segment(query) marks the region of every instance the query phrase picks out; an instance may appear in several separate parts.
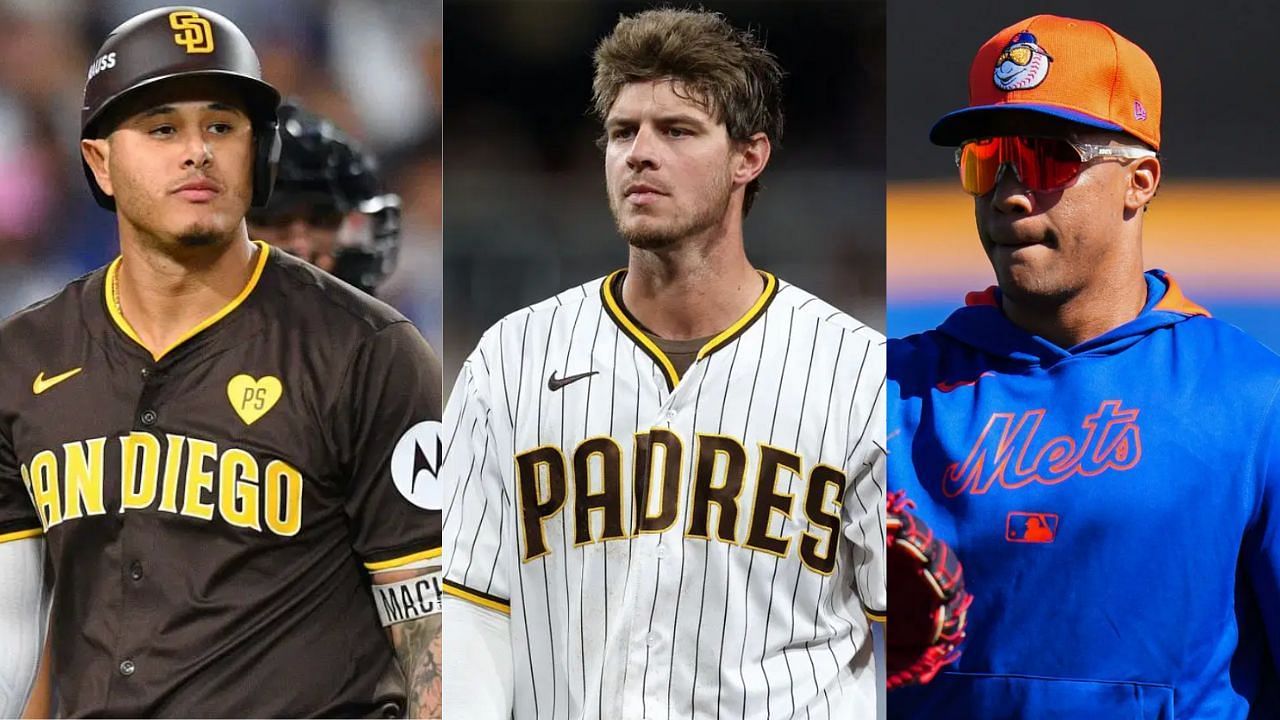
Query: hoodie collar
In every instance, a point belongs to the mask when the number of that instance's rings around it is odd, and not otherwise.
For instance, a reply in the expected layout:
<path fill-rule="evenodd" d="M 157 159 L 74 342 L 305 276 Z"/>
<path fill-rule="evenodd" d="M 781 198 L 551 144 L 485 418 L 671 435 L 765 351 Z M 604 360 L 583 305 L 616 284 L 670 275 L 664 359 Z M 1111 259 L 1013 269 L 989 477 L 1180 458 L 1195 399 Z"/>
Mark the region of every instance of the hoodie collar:
<path fill-rule="evenodd" d="M 1071 348 L 1062 348 L 1047 339 L 1027 333 L 1008 320 L 1000 308 L 1000 290 L 993 286 L 984 291 L 968 293 L 965 307 L 954 311 L 939 328 L 941 332 L 985 353 L 1003 357 L 1022 363 L 1047 366 L 1067 358 L 1085 355 L 1111 355 L 1124 350 L 1155 330 L 1171 326 L 1195 316 L 1211 316 L 1207 310 L 1186 298 L 1175 280 L 1162 270 L 1156 269 L 1144 274 L 1147 285 L 1147 301 L 1136 318 L 1120 326 Z"/>

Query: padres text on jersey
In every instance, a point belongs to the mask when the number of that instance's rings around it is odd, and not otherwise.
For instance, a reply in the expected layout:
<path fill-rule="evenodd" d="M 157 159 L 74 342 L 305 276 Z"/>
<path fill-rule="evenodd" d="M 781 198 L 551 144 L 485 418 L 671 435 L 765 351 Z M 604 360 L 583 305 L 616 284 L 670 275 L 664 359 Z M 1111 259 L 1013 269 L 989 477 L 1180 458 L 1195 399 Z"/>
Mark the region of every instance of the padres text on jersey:
<path fill-rule="evenodd" d="M 746 316 L 707 343 L 683 376 L 620 304 L 621 271 L 506 317 L 485 335 L 461 372 L 444 421 L 446 483 L 452 485 L 445 509 L 446 593 L 512 614 L 516 718 L 852 718 L 875 712 L 867 615 L 884 611 L 883 337 L 800 289 L 762 273 L 763 292 Z"/>

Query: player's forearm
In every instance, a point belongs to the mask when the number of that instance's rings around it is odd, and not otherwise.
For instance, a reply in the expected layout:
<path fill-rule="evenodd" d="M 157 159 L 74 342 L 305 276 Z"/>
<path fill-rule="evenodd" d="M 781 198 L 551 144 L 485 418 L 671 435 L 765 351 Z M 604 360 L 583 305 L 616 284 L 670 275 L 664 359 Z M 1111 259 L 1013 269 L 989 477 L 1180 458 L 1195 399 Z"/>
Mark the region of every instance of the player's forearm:
<path fill-rule="evenodd" d="M 426 566 L 376 573 L 373 578 L 376 601 L 406 681 L 406 718 L 442 718 L 442 619 L 439 601 L 439 567 Z"/>
<path fill-rule="evenodd" d="M 405 717 L 440 719 L 442 715 L 441 665 L 442 661 L 442 624 L 441 615 L 437 614 L 393 625 L 390 628 L 392 642 L 406 680 L 407 708 Z"/>
<path fill-rule="evenodd" d="M 457 597 L 448 597 L 445 601 L 444 613 L 451 638 L 463 638 L 464 642 L 455 643 L 447 659 L 448 666 L 445 691 L 450 708 L 449 718 L 458 717 L 470 720 L 512 720 L 514 687 L 510 615 Z"/>

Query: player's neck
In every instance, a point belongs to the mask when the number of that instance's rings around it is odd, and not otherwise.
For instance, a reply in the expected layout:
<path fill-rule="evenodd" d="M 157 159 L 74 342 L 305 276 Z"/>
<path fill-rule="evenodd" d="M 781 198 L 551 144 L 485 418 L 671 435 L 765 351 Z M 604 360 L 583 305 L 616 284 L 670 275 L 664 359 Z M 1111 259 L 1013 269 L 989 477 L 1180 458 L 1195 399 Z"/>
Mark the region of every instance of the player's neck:
<path fill-rule="evenodd" d="M 739 231 L 736 240 L 726 233 L 713 240 L 681 243 L 678 247 L 658 252 L 632 248 L 622 291 L 622 300 L 627 309 L 651 333 L 670 340 L 686 340 L 718 334 L 743 316 L 758 299 L 763 287 L 763 280 L 747 259 Z"/>
<path fill-rule="evenodd" d="M 1047 305 L 1015 300 L 1007 295 L 1002 295 L 1002 311 L 1014 324 L 1030 333 L 1045 338 L 1065 350 L 1102 335 L 1136 318 L 1147 301 L 1147 285 L 1140 270 L 1113 281 L 1089 284 L 1065 301 Z"/>
<path fill-rule="evenodd" d="M 120 313 L 147 349 L 156 354 L 168 348 L 192 329 L 221 310 L 242 292 L 252 275 L 259 250 L 241 226 L 231 238 L 201 247 L 175 249 L 137 238 L 122 236 L 120 262 L 117 268 L 114 291 Z"/>

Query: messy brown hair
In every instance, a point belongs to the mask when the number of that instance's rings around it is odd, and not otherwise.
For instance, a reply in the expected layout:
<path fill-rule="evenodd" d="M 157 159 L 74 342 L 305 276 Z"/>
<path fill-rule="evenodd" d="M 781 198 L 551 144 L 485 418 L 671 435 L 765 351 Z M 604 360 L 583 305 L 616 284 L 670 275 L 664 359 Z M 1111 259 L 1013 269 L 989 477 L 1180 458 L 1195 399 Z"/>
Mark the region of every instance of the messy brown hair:
<path fill-rule="evenodd" d="M 611 34 L 602 40 L 594 52 L 593 113 L 603 122 L 625 84 L 664 79 L 675 80 L 676 91 L 700 106 L 718 122 L 723 122 L 732 141 L 747 142 L 753 134 L 763 131 L 774 145 L 781 141 L 783 126 L 781 86 L 784 73 L 777 60 L 749 30 L 737 30 L 720 13 L 664 8 L 621 17 Z M 748 212 L 759 189 L 759 178 L 752 180 L 745 189 L 743 214 Z"/>

